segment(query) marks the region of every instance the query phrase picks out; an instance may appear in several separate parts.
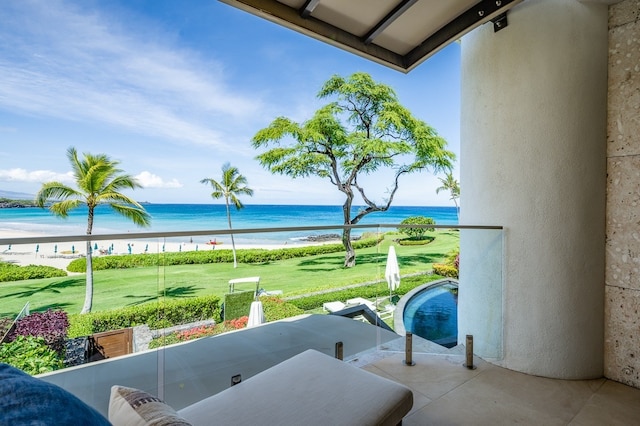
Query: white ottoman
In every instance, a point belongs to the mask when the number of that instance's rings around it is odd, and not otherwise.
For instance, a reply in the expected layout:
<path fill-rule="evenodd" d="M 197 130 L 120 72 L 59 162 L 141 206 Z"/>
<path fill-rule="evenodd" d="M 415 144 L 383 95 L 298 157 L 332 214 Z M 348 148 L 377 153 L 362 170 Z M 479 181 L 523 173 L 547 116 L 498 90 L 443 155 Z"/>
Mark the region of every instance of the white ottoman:
<path fill-rule="evenodd" d="M 213 424 L 230 425 L 394 425 L 400 424 L 413 405 L 413 396 L 411 390 L 405 386 L 352 366 L 314 350 L 307 350 L 248 379 L 228 389 L 182 409 L 178 413 L 194 425 L 209 425 Z"/>

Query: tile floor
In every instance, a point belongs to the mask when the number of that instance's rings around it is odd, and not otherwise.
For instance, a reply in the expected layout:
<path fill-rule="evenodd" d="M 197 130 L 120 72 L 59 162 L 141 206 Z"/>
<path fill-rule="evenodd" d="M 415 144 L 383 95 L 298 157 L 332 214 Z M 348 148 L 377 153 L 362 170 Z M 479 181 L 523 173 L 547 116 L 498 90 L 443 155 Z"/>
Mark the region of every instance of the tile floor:
<path fill-rule="evenodd" d="M 606 379 L 572 381 L 548 379 L 524 374 L 505 369 L 477 359 L 475 371 L 463 367 L 464 355 L 439 355 L 413 354 L 415 366 L 407 366 L 403 363 L 404 353 L 393 352 L 383 356 L 376 355 L 369 359 L 364 358 L 352 362 L 369 371 L 407 385 L 414 391 L 414 407 L 402 424 L 406 426 L 419 425 L 496 425 L 509 424 L 544 425 L 640 425 L 640 390 Z"/>

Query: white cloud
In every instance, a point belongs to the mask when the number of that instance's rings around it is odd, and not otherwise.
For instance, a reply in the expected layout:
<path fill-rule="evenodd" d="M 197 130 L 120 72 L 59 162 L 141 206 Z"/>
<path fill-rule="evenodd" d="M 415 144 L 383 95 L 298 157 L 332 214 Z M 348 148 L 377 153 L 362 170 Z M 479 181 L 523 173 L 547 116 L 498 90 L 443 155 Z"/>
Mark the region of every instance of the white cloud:
<path fill-rule="evenodd" d="M 173 179 L 169 181 L 164 181 L 161 177 L 151 173 L 147 171 L 143 171 L 135 177 L 142 186 L 146 188 L 180 188 L 184 186 L 176 179 Z"/>
<path fill-rule="evenodd" d="M 224 147 L 228 123 L 248 120 L 261 109 L 260 100 L 237 93 L 226 85 L 221 65 L 211 61 L 205 61 L 192 51 L 176 47 L 171 35 L 163 33 L 150 22 L 138 21 L 131 25 L 132 17 L 116 15 L 112 10 L 82 10 L 82 4 L 71 4 L 65 1 L 47 0 L 43 1 L 15 1 L 4 4 L 0 22 L 0 108 L 68 120 L 104 123 L 144 135 L 191 143 Z"/>
<path fill-rule="evenodd" d="M 0 170 L 0 181 L 42 183 L 52 181 L 56 181 L 64 183 L 70 183 L 74 181 L 74 177 L 71 172 L 61 173 L 45 170 L 28 171 L 21 168 L 12 168 L 14 169 Z"/>

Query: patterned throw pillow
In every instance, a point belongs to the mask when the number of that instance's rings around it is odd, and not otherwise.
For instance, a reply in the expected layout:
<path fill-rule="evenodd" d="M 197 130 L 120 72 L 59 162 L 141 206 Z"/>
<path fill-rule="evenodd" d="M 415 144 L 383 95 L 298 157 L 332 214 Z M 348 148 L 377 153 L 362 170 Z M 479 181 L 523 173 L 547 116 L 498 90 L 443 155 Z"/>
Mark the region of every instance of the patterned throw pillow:
<path fill-rule="evenodd" d="M 188 422 L 179 416 L 175 410 L 155 396 L 141 390 L 115 385 L 111 389 L 108 417 L 114 426 L 192 426 Z"/>

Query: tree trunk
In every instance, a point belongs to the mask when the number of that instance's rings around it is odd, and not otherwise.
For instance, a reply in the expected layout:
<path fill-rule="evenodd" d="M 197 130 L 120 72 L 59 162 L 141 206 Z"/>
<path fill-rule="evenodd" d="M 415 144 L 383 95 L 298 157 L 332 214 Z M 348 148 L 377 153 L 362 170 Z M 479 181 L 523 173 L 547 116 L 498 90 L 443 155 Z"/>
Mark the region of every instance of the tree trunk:
<path fill-rule="evenodd" d="M 455 205 L 456 211 L 456 217 L 459 224 L 459 218 L 460 210 L 456 199 L 454 198 L 453 200 Z"/>
<path fill-rule="evenodd" d="M 351 228 L 347 228 L 343 230 L 342 241 L 345 248 L 345 258 L 344 267 L 349 268 L 355 266 L 356 262 L 356 255 L 352 245 L 351 238 Z"/>
<path fill-rule="evenodd" d="M 234 236 L 232 232 L 230 235 L 231 237 L 233 259 L 233 261 L 234 268 L 237 268 L 237 261 L 235 245 Z M 230 212 L 229 200 L 227 196 L 226 199 L 226 209 L 228 222 L 229 230 L 232 231 L 232 228 Z"/>
<path fill-rule="evenodd" d="M 93 295 L 93 278 L 91 241 L 86 241 L 86 276 L 85 299 L 81 314 L 87 313 L 91 312 Z M 88 205 L 88 222 L 86 234 L 91 236 L 94 216 L 94 209 L 92 205 Z"/>
<path fill-rule="evenodd" d="M 92 307 L 93 289 L 93 281 L 92 258 L 92 252 L 91 241 L 86 241 L 86 276 L 85 299 L 84 304 L 80 314 L 82 314 L 91 312 Z"/>
<path fill-rule="evenodd" d="M 345 258 L 344 267 L 349 268 L 355 266 L 356 262 L 356 255 L 351 242 L 351 228 L 344 228 L 342 236 L 342 242 L 345 249 Z M 353 193 L 347 192 L 347 197 L 343 206 L 343 216 L 345 225 L 351 225 L 351 209 L 353 198 Z"/>

